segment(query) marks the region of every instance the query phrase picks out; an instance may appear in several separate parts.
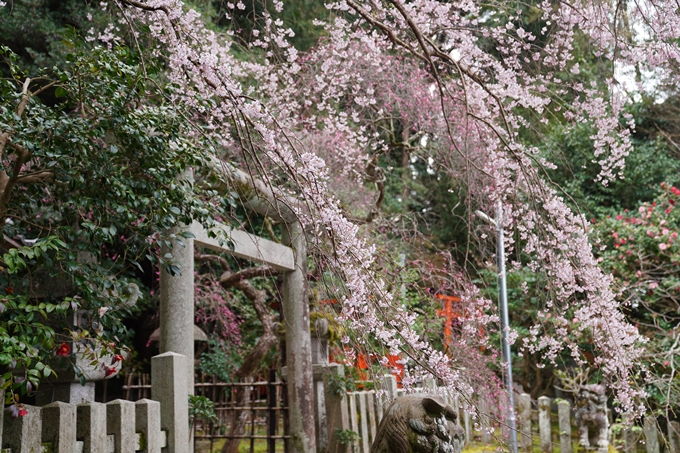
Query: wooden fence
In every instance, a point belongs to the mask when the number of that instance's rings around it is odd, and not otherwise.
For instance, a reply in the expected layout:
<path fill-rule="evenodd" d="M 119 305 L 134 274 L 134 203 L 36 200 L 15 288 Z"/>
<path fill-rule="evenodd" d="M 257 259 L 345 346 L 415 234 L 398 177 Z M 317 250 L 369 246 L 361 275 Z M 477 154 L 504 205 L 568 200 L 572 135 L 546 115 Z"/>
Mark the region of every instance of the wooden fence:
<path fill-rule="evenodd" d="M 194 395 L 204 396 L 213 402 L 213 408 L 218 420 L 213 423 L 204 423 L 201 419 L 194 422 L 194 443 L 196 451 L 212 450 L 217 439 L 226 439 L 237 438 L 249 443 L 249 452 L 255 452 L 257 442 L 267 442 L 266 452 L 289 451 L 287 388 L 281 380 L 277 378 L 277 371 L 273 369 L 268 372 L 268 379 L 254 382 L 236 383 L 222 383 L 214 376 L 196 374 L 194 381 Z M 150 376 L 146 374 L 130 374 L 125 376 L 124 399 L 129 400 L 150 397 L 152 388 Z M 236 414 L 246 417 L 245 430 L 238 435 L 230 435 L 230 424 Z M 249 394 L 245 405 L 237 403 L 236 393 L 239 388 Z"/>

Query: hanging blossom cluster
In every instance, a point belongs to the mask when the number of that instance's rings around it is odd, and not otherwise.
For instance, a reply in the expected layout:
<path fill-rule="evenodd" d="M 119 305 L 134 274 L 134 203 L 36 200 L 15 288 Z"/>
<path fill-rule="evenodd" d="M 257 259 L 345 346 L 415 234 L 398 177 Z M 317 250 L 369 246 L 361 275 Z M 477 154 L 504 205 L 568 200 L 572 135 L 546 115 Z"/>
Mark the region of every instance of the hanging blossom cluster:
<path fill-rule="evenodd" d="M 313 152 L 296 148 L 291 137 L 297 125 L 289 102 L 290 94 L 283 86 L 296 87 L 295 75 L 299 70 L 292 52 L 288 52 L 291 62 L 273 72 L 268 60 L 263 64 L 239 62 L 230 55 L 214 33 L 204 28 L 195 12 L 184 13 L 181 2 L 160 0 L 143 3 L 130 0 L 121 1 L 138 9 L 128 13 L 132 19 L 148 25 L 154 37 L 164 44 L 164 48 L 157 50 L 159 58 L 165 52 L 169 63 L 169 79 L 182 88 L 176 92 L 176 101 L 191 105 L 204 115 L 218 135 L 226 132 L 222 123 L 230 118 L 237 133 L 245 133 L 250 125 L 258 138 L 242 144 L 257 146 L 270 161 L 289 172 L 297 183 L 297 195 L 309 207 L 296 213 L 317 237 L 331 236 L 333 240 L 333 261 L 345 283 L 347 295 L 343 300 L 342 316 L 360 334 L 370 334 L 382 342 L 393 356 L 406 349 L 431 374 L 438 375 L 450 388 L 469 394 L 473 391 L 449 364 L 450 359 L 424 342 L 413 329 L 415 315 L 392 305 L 392 296 L 381 279 L 371 277 L 371 264 L 374 260 L 373 249 L 359 238 L 358 227 L 347 219 L 326 186 L 328 175 L 325 162 Z M 279 24 L 270 18 L 265 24 L 272 30 L 257 43 L 265 49 L 274 44 L 285 49 L 289 48 L 285 40 L 287 32 L 278 28 Z M 240 89 L 238 76 L 259 81 L 258 89 L 272 109 L 253 98 L 254 92 Z M 195 100 L 208 97 L 220 100 L 210 110 Z M 383 310 L 395 310 L 397 314 L 387 317 L 380 316 Z M 263 179 L 268 180 L 268 174 L 259 174 Z M 406 377 L 406 384 L 414 379 Z"/>
<path fill-rule="evenodd" d="M 540 177 L 541 166 L 550 166 L 518 142 L 518 133 L 531 119 L 516 113 L 519 107 L 541 120 L 548 108 L 563 109 L 568 121 L 590 121 L 594 128 L 593 140 L 603 183 L 619 175 L 631 146 L 629 138 L 633 122 L 623 115 L 621 93 L 580 83 L 572 45 L 577 35 L 586 35 L 601 58 L 639 64 L 647 54 L 647 64 L 665 66 L 678 59 L 678 16 L 672 8 L 653 2 L 626 6 L 633 23 L 644 23 L 648 33 L 627 42 L 617 30 L 621 13 L 603 1 L 573 5 L 542 2 L 539 35 L 522 27 L 523 10 L 511 11 L 500 1 L 497 11 L 467 0 L 444 3 L 431 0 L 361 2 L 346 0 L 329 3 L 328 8 L 342 13 L 327 22 L 317 21 L 327 29 L 327 40 L 302 58 L 287 41 L 293 32 L 265 12 L 262 30 L 251 45 L 262 50 L 262 60 L 245 62 L 234 57 L 229 40 L 205 28 L 196 12 L 184 9 L 181 0 L 117 0 L 130 21 L 147 25 L 153 37 L 163 44 L 153 51 L 168 61 L 168 77 L 177 87 L 174 100 L 194 107 L 207 127 L 237 163 L 246 156 L 257 157 L 259 167 L 254 172 L 265 181 L 274 183 L 275 173 L 292 180 L 291 189 L 308 207 L 297 213 L 315 237 L 333 244 L 329 258 L 345 283 L 342 316 L 359 332 L 379 339 L 393 353 L 406 350 L 420 365 L 458 390 L 464 381 L 451 367 L 450 359 L 424 342 L 412 329 L 413 315 L 396 306 L 384 281 L 374 273 L 374 250 L 361 239 L 359 227 L 347 219 L 329 187 L 329 166 L 342 168 L 349 179 L 362 183 L 362 167 L 386 144 L 379 123 L 385 115 L 408 119 L 409 131 L 430 139 L 421 151 L 430 153 L 437 172 L 475 184 L 474 200 L 482 209 L 502 200 L 506 213 L 504 226 L 518 230 L 521 242 L 506 244 L 532 257 L 527 265 L 548 276 L 546 314 L 557 308 L 563 314 L 551 318 L 552 335 L 536 327 L 528 346 L 555 358 L 565 346 L 564 338 L 575 331 L 589 337 L 600 352 L 597 361 L 625 408 L 632 410 L 639 393 L 629 385 L 631 365 L 639 355 L 640 335 L 625 322 L 609 288 L 609 280 L 597 267 L 587 240 L 585 225 Z M 414 77 L 406 84 L 389 68 L 411 66 Z M 318 152 L 305 145 L 321 141 L 335 149 Z M 579 361 L 576 343 L 570 345 L 574 360 Z M 406 382 L 419 377 L 407 374 Z M 487 50 L 492 41 L 495 52 Z"/>

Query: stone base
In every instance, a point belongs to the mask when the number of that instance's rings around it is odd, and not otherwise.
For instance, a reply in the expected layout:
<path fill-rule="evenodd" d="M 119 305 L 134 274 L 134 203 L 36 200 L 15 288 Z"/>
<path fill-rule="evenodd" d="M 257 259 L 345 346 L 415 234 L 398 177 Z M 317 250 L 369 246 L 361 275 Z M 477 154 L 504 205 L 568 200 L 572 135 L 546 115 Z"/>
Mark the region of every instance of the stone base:
<path fill-rule="evenodd" d="M 42 384 L 36 394 L 36 405 L 43 406 L 56 401 L 59 401 L 71 404 L 78 404 L 89 401 L 95 401 L 95 382 L 86 382 L 84 386 L 79 383 L 69 383 L 49 385 L 50 384 Z"/>

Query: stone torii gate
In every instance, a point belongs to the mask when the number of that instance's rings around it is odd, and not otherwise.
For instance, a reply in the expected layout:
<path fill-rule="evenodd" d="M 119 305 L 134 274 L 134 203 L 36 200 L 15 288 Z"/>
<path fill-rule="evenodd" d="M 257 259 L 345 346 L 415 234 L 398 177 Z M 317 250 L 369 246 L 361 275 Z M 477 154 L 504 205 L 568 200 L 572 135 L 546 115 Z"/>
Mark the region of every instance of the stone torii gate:
<path fill-rule="evenodd" d="M 289 405 L 290 447 L 293 453 L 315 453 L 315 433 L 312 360 L 309 309 L 307 291 L 307 247 L 304 230 L 290 206 L 300 203 L 276 192 L 262 182 L 239 170 L 214 160 L 213 171 L 231 183 L 247 187 L 255 195 L 247 201 L 247 208 L 283 223 L 283 245 L 220 224 L 212 230 L 231 239 L 233 248 L 221 245 L 218 240 L 211 238 L 200 224 L 195 223 L 188 227 L 195 239 L 182 239 L 184 246 L 174 243 L 172 249 L 163 245 L 160 254 L 171 253 L 174 261 L 180 264 L 181 274 L 172 276 L 161 268 L 160 277 L 160 353 L 173 352 L 187 356 L 190 365 L 187 378 L 189 394 L 193 394 L 194 368 L 194 246 L 199 246 L 269 265 L 283 273 L 283 312 L 286 325 L 285 332 L 286 347 L 287 385 Z M 177 227 L 169 231 L 168 235 L 181 233 L 182 229 Z"/>

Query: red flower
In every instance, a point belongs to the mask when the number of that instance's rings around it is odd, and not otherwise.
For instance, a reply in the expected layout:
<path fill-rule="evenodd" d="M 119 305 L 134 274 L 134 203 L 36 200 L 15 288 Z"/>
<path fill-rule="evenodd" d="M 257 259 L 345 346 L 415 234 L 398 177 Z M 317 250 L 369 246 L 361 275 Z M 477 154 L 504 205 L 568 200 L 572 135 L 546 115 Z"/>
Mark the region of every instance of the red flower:
<path fill-rule="evenodd" d="M 105 367 L 106 371 L 105 376 L 108 377 L 116 373 L 118 371 L 113 367 Z"/>
<path fill-rule="evenodd" d="M 66 343 L 62 343 L 58 350 L 56 354 L 59 356 L 64 357 L 68 356 L 70 352 L 70 346 Z"/>
<path fill-rule="evenodd" d="M 117 354 L 113 356 L 111 363 L 111 365 L 113 365 L 118 362 L 120 362 L 124 360 L 122 356 L 123 355 Z"/>
<path fill-rule="evenodd" d="M 26 409 L 22 408 L 20 408 L 18 412 L 18 416 L 21 417 L 22 417 L 28 414 L 28 411 Z"/>

